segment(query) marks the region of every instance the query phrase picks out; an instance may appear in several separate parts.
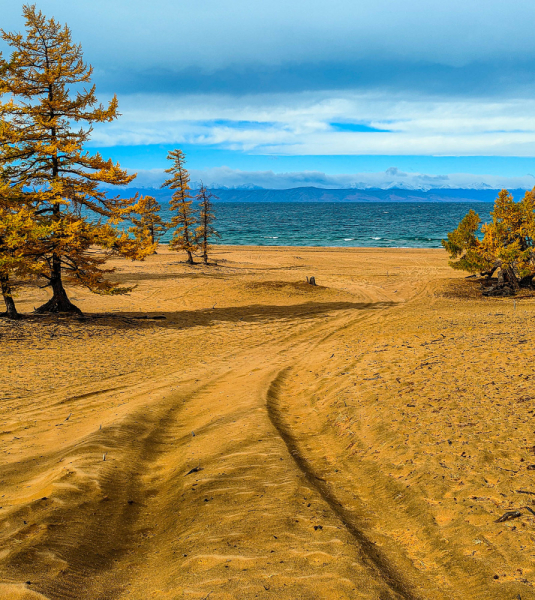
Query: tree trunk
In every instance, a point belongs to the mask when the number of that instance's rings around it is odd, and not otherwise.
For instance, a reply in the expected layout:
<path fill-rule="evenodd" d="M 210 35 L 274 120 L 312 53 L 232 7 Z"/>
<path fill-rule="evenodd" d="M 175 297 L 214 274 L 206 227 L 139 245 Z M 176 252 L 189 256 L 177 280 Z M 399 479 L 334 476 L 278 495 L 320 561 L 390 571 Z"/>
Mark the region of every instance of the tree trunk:
<path fill-rule="evenodd" d="M 61 262 L 59 257 L 53 256 L 52 275 L 50 282 L 53 294 L 51 299 L 46 303 L 34 311 L 39 314 L 46 313 L 73 313 L 81 315 L 82 311 L 73 304 L 69 300 L 63 285 L 61 277 Z"/>
<path fill-rule="evenodd" d="M 151 244 L 154 245 L 155 243 L 155 238 L 154 225 L 153 225 L 149 227 L 151 239 Z M 157 254 L 157 252 L 155 249 L 153 252 L 153 255 Z"/>
<path fill-rule="evenodd" d="M 52 263 L 50 284 L 53 294 L 51 299 L 43 305 L 34 311 L 39 314 L 46 313 L 73 313 L 81 315 L 81 310 L 70 302 L 63 286 L 62 279 L 61 260 L 60 256 L 54 253 L 52 257 Z M 55 182 L 58 178 L 59 172 L 59 165 L 57 153 L 52 156 L 52 177 Z M 53 218 L 58 224 L 61 220 L 61 207 L 59 203 L 53 204 Z M 57 140 L 56 129 L 54 125 L 51 129 L 51 136 L 53 140 Z M 52 104 L 53 98 L 53 88 L 49 86 L 49 99 Z M 53 122 L 55 115 L 52 109 L 50 115 L 51 122 Z"/>
<path fill-rule="evenodd" d="M 58 313 L 62 312 L 71 313 L 82 314 L 81 310 L 71 303 L 62 284 L 61 257 L 54 253 L 52 259 L 52 263 L 50 285 L 52 288 L 53 296 L 49 301 L 34 311 L 39 314 L 46 313 Z M 57 182 L 59 175 L 59 162 L 56 150 L 52 156 L 52 181 Z M 51 125 L 50 132 L 51 139 L 55 142 L 58 138 L 55 124 L 54 126 L 56 114 L 51 107 L 49 115 Z M 61 206 L 59 202 L 53 204 L 53 218 L 56 223 L 61 222 Z M 55 90 L 51 82 L 48 88 L 48 97 L 50 104 L 53 107 L 54 96 Z"/>
<path fill-rule="evenodd" d="M 0 278 L 2 295 L 3 295 L 6 306 L 6 314 L 8 318 L 13 319 L 19 319 L 20 315 L 18 314 L 14 300 L 12 296 L 11 289 L 9 284 L 9 280 L 7 276 Z"/>
<path fill-rule="evenodd" d="M 507 281 L 511 286 L 513 290 L 518 290 L 520 286 L 517 278 L 512 268 L 507 266 L 504 270 L 505 274 L 505 277 Z"/>
<path fill-rule="evenodd" d="M 192 253 L 191 251 L 187 250 L 188 259 L 186 260 L 187 264 L 193 265 L 194 263 Z"/>

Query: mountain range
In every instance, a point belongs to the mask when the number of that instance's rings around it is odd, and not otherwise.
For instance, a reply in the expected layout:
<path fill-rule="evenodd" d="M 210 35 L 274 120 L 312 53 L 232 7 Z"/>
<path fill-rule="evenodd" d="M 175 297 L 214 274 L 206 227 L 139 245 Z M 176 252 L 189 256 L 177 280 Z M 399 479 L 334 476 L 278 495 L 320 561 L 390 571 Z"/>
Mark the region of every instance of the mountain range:
<path fill-rule="evenodd" d="M 313 187 L 299 187 L 288 189 L 210 189 L 220 202 L 348 202 L 432 202 L 436 203 L 447 202 L 493 202 L 499 193 L 500 189 L 444 189 L 416 190 L 395 188 L 387 189 L 328 189 Z M 172 193 L 169 189 L 149 188 L 128 188 L 128 193 L 152 196 L 163 203 L 171 198 Z M 510 190 L 516 200 L 522 198 L 526 190 L 522 189 Z M 197 191 L 193 190 L 192 195 Z"/>

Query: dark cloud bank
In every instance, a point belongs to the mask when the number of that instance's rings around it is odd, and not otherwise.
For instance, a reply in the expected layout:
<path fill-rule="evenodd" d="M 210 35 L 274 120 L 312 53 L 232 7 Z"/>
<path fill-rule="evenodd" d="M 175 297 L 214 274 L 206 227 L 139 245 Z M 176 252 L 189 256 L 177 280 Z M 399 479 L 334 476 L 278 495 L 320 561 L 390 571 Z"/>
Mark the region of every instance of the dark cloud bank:
<path fill-rule="evenodd" d="M 531 97 L 535 91 L 535 61 L 528 57 L 524 59 L 512 59 L 497 61 L 477 61 L 461 66 L 452 66 L 439 63 L 389 60 L 378 61 L 370 60 L 343 62 L 291 63 L 276 65 L 233 65 L 217 69 L 192 67 L 174 70 L 158 67 L 144 70 L 117 68 L 98 69 L 95 74 L 95 81 L 103 92 L 132 93 L 150 93 L 174 95 L 223 93 L 233 95 L 279 93 L 332 90 L 387 91 L 398 93 L 421 94 L 425 96 L 494 97 Z"/>

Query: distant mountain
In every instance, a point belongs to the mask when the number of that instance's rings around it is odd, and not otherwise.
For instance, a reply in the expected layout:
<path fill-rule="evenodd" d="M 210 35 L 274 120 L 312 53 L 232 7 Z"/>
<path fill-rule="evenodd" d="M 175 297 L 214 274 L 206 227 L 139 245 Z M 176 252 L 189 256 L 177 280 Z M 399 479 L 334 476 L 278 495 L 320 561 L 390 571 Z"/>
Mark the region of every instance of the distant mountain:
<path fill-rule="evenodd" d="M 301 187 L 284 190 L 256 189 L 211 189 L 221 202 L 436 202 L 493 202 L 497 196 L 500 190 L 496 189 L 440 189 L 418 190 L 394 188 L 388 189 L 325 189 L 313 187 Z M 169 200 L 172 194 L 169 190 L 156 188 L 128 188 L 128 194 L 150 195 L 162 202 Z M 523 197 L 526 190 L 522 189 L 510 190 L 516 200 Z"/>

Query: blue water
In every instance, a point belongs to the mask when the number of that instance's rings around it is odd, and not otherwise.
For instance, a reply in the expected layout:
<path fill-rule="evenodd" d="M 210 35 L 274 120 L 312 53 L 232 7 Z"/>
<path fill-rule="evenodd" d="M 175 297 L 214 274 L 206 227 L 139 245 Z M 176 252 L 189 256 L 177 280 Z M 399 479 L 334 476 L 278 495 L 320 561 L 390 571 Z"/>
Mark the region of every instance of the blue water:
<path fill-rule="evenodd" d="M 474 209 L 484 221 L 488 221 L 493 204 L 480 202 L 468 203 L 362 203 L 320 203 L 226 203 L 214 204 L 216 219 L 215 226 L 222 238 L 213 243 L 235 245 L 360 247 L 384 247 L 439 248 L 447 233 L 453 230 L 470 208 Z M 169 219 L 167 206 L 162 204 L 162 218 Z M 167 234 L 162 241 L 168 241 L 171 235 Z"/>

